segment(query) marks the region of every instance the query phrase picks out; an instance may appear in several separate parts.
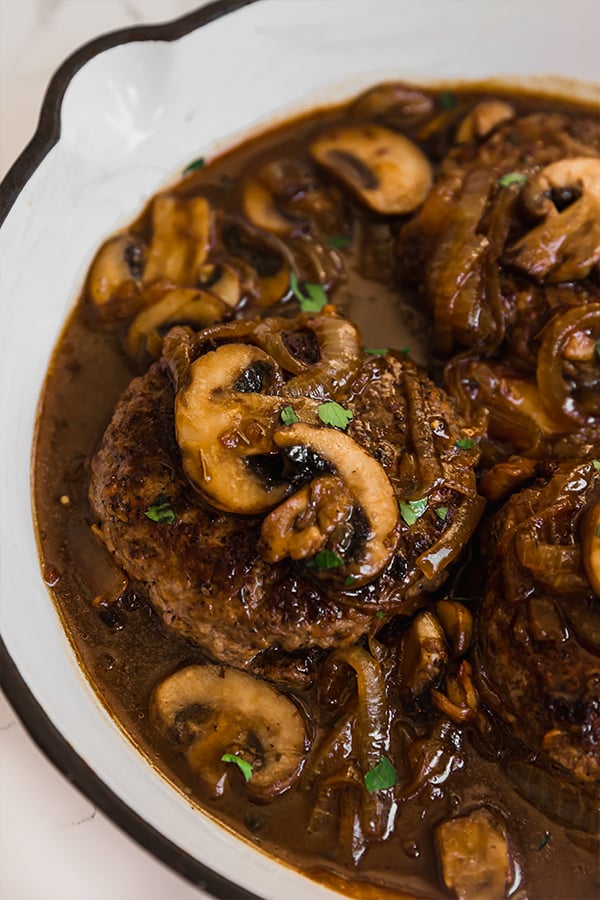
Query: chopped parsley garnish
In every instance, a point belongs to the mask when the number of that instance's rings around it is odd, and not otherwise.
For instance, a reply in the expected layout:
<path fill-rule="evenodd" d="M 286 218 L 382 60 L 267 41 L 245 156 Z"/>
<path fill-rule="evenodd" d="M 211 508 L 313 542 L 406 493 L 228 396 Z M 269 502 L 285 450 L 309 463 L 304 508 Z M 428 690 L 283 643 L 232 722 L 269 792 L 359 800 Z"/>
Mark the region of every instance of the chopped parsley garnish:
<path fill-rule="evenodd" d="M 463 438 L 465 439 L 460 439 L 455 442 L 455 446 L 460 449 L 465 450 L 472 449 L 475 445 L 475 441 L 471 438 Z"/>
<path fill-rule="evenodd" d="M 320 312 L 328 302 L 328 298 L 322 285 L 308 282 L 304 282 L 301 288 L 295 273 L 291 271 L 290 278 L 290 286 L 293 293 L 299 301 L 302 312 Z"/>
<path fill-rule="evenodd" d="M 595 470 L 600 471 L 600 459 L 592 459 L 592 464 Z"/>
<path fill-rule="evenodd" d="M 288 405 L 283 408 L 280 414 L 280 418 L 284 425 L 290 425 L 298 422 L 299 419 L 294 410 L 292 406 Z"/>
<path fill-rule="evenodd" d="M 322 422 L 327 425 L 345 430 L 353 418 L 353 413 L 334 401 L 327 401 L 317 406 L 317 413 Z"/>
<path fill-rule="evenodd" d="M 345 578 L 344 583 L 344 587 L 349 587 L 353 585 L 356 579 L 353 575 L 349 575 Z"/>
<path fill-rule="evenodd" d="M 600 537 L 600 526 L 599 524 L 596 528 L 596 536 L 599 537 Z"/>
<path fill-rule="evenodd" d="M 387 348 L 365 348 L 365 353 L 374 356 L 384 356 L 388 353 Z"/>
<path fill-rule="evenodd" d="M 170 504 L 169 498 L 161 494 L 155 501 L 145 512 L 145 516 L 152 521 L 162 524 L 170 524 L 174 522 L 176 518 L 175 514 Z"/>
<path fill-rule="evenodd" d="M 445 522 L 448 512 L 448 507 L 440 506 L 442 507 L 435 508 L 435 513 L 440 521 Z"/>
<path fill-rule="evenodd" d="M 380 610 L 376 612 L 376 618 L 381 619 L 385 617 L 385 613 L 382 611 Z"/>
<path fill-rule="evenodd" d="M 600 359 L 600 341 L 598 341 L 596 345 L 596 354 Z"/>
<path fill-rule="evenodd" d="M 365 774 L 364 779 L 365 786 L 368 792 L 371 793 L 393 787 L 397 782 L 397 773 L 391 762 L 385 757 L 381 757 L 380 761 L 371 770 Z"/>
<path fill-rule="evenodd" d="M 519 172 L 509 172 L 499 177 L 497 181 L 498 184 L 503 187 L 515 184 L 523 184 L 528 180 L 528 176 Z"/>
<path fill-rule="evenodd" d="M 246 782 L 248 782 L 252 776 L 253 772 L 252 765 L 248 762 L 235 754 L 230 753 L 226 753 L 221 757 L 221 761 L 228 763 L 232 763 L 236 764 L 242 773 Z"/>
<path fill-rule="evenodd" d="M 400 501 L 400 507 L 402 518 L 408 526 L 412 526 L 426 511 L 428 502 L 427 498 L 410 501 Z"/>
<path fill-rule="evenodd" d="M 183 171 L 183 175 L 186 175 L 192 172 L 200 169 L 204 167 L 205 163 L 205 157 L 200 157 L 188 164 Z"/>
<path fill-rule="evenodd" d="M 439 98 L 439 102 L 442 108 L 446 110 L 453 109 L 456 105 L 456 100 L 454 96 L 451 92 L 445 91 L 440 94 Z"/>
<path fill-rule="evenodd" d="M 550 832 L 546 831 L 540 840 L 537 846 L 538 851 L 543 849 L 547 845 L 550 840 L 551 836 Z"/>
<path fill-rule="evenodd" d="M 331 236 L 326 239 L 329 245 L 336 249 L 344 249 L 348 247 L 351 242 L 351 237 L 344 235 L 339 235 L 335 236 Z"/>
<path fill-rule="evenodd" d="M 409 347 L 405 347 L 400 349 L 400 351 L 404 357 L 407 357 L 410 353 L 411 352 Z"/>
<path fill-rule="evenodd" d="M 308 568 L 311 568 L 326 571 L 344 565 L 344 560 L 334 552 L 329 550 L 324 550 L 319 552 L 310 560 L 306 564 Z"/>

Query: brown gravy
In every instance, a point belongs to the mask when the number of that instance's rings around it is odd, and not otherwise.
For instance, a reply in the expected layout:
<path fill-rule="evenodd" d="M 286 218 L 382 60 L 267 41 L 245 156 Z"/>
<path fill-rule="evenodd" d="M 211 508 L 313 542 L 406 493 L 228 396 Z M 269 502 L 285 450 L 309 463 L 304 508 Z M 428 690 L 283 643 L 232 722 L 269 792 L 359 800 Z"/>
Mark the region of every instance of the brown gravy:
<path fill-rule="evenodd" d="M 439 875 L 431 827 L 454 812 L 482 804 L 501 812 L 509 827 L 513 864 L 511 895 L 541 899 L 596 896 L 598 888 L 597 859 L 588 851 L 569 839 L 568 830 L 524 801 L 482 740 L 466 728 L 459 738 L 455 769 L 419 795 L 401 802 L 394 831 L 386 842 L 370 844 L 356 861 L 337 843 L 334 820 L 312 834 L 307 828 L 315 798 L 314 789 L 294 788 L 267 805 L 249 800 L 241 778 L 230 776 L 227 790 L 218 801 L 204 796 L 184 759 L 159 735 L 148 717 L 149 696 L 156 684 L 174 670 L 206 658 L 201 650 L 163 630 L 157 617 L 133 584 L 112 607 L 97 609 L 92 602 L 102 588 L 92 563 L 97 553 L 90 531 L 91 515 L 88 501 L 89 463 L 125 387 L 139 371 L 122 349 L 122 326 L 90 322 L 83 298 L 71 315 L 56 348 L 43 392 L 35 444 L 33 488 L 43 574 L 87 677 L 109 711 L 142 753 L 180 790 L 210 816 L 225 823 L 247 841 L 353 896 L 394 896 L 396 892 L 413 892 L 415 897 L 450 897 Z M 409 347 L 417 362 L 427 363 L 428 324 L 400 293 L 391 273 L 389 225 L 380 222 L 384 246 L 380 277 L 365 278 L 350 250 L 343 252 L 348 280 L 335 292 L 334 303 L 360 327 L 366 346 Z M 239 173 L 281 156 L 307 160 L 307 139 L 325 124 L 345 123 L 349 115 L 343 106 L 289 122 L 234 149 L 187 176 L 175 189 L 182 196 L 201 193 L 222 210 L 240 210 Z M 510 95 L 518 111 L 553 110 L 577 117 L 583 110 L 564 101 Z M 446 124 L 420 143 L 435 166 L 445 151 L 453 120 L 449 115 Z M 467 109 L 483 94 L 459 89 L 452 96 L 456 108 Z M 314 689 L 295 691 L 300 708 L 309 710 L 316 702 Z M 146 210 L 136 224 L 142 232 L 148 227 Z M 445 102 L 440 101 L 435 114 L 443 114 Z"/>

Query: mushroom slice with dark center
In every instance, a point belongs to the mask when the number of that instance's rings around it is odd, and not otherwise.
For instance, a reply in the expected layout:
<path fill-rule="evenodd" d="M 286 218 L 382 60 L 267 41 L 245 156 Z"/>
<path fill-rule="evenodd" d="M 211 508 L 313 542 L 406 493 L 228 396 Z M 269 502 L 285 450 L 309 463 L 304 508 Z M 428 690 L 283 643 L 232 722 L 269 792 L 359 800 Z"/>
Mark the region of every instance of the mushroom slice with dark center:
<path fill-rule="evenodd" d="M 600 261 L 600 159 L 589 157 L 576 157 L 561 160 L 546 167 L 525 184 L 521 198 L 525 211 L 543 219 L 542 223 L 533 228 L 513 245 L 506 255 L 507 261 L 537 279 L 558 282 L 584 279 Z M 566 191 L 570 191 L 575 200 L 559 211 L 553 199 Z"/>
<path fill-rule="evenodd" d="M 259 348 L 241 344 L 227 344 L 202 356 L 191 364 L 187 378 L 176 395 L 175 408 L 176 435 L 181 452 L 184 470 L 188 478 L 209 504 L 226 512 L 248 515 L 264 513 L 282 501 L 288 492 L 290 485 L 276 478 L 262 477 L 248 464 L 250 457 L 278 454 L 273 439 L 273 432 L 280 422 L 280 413 L 286 402 L 270 393 L 281 386 L 284 378 L 272 358 Z"/>
<path fill-rule="evenodd" d="M 167 194 L 161 194 L 156 197 L 153 203 L 151 216 L 152 238 L 143 277 L 144 283 L 149 284 L 159 279 L 167 279 L 176 285 L 185 286 L 196 286 L 199 269 L 205 261 L 211 241 L 212 218 L 209 202 L 204 197 L 195 197 L 184 199 Z"/>
<path fill-rule="evenodd" d="M 101 247 L 91 267 L 87 283 L 87 295 L 92 304 L 94 311 L 104 318 L 125 319 L 134 312 L 138 306 L 141 289 L 141 280 L 146 254 L 145 244 L 139 237 L 129 233 L 125 233 L 110 239 Z"/>
<path fill-rule="evenodd" d="M 354 192 L 362 202 L 375 211 L 384 214 L 403 214 L 415 210 L 424 200 L 432 184 L 432 170 L 427 158 L 412 141 L 400 134 L 380 126 L 370 125 L 332 128 L 324 132 L 311 144 L 310 151 L 313 158 Z"/>
<path fill-rule="evenodd" d="M 401 82 L 387 82 L 370 89 L 358 97 L 351 107 L 352 116 L 358 119 L 375 118 L 383 122 L 387 125 L 401 129 L 420 121 L 431 114 L 434 110 L 434 101 L 432 96 L 420 90 Z"/>
<path fill-rule="evenodd" d="M 320 571 L 317 567 L 315 574 L 322 577 L 345 581 L 350 578 L 354 588 L 368 583 L 381 573 L 392 559 L 398 539 L 399 511 L 395 493 L 384 468 L 349 436 L 332 428 L 324 428 L 299 422 L 273 432 L 273 441 L 279 449 L 288 449 L 299 446 L 307 447 L 332 467 L 355 500 L 355 506 L 360 512 L 358 533 L 354 536 L 359 540 L 350 540 L 348 557 L 340 565 Z"/>
<path fill-rule="evenodd" d="M 178 671 L 161 682 L 153 691 L 150 707 L 153 720 L 169 739 L 185 745 L 184 753 L 195 774 L 217 796 L 223 792 L 225 765 L 221 757 L 231 754 L 250 764 L 251 770 L 246 785 L 249 792 L 262 799 L 273 798 L 288 789 L 296 777 L 305 754 L 306 735 L 303 719 L 293 702 L 269 684 L 239 670 L 213 665 L 192 665 Z"/>
<path fill-rule="evenodd" d="M 126 345 L 128 352 L 136 359 L 141 360 L 145 352 L 156 359 L 160 355 L 162 346 L 161 330 L 175 324 L 186 324 L 200 328 L 222 321 L 230 314 L 229 308 L 221 298 L 210 292 L 197 290 L 192 288 L 177 288 L 170 290 L 156 303 L 141 311 L 134 319 L 127 332 Z"/>

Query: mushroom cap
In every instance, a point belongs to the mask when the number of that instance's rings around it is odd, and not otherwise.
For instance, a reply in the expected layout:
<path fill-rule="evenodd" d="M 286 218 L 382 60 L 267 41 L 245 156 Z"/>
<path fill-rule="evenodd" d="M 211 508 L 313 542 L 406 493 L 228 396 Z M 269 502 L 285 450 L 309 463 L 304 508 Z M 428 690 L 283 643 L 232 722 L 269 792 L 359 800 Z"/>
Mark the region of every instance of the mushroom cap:
<path fill-rule="evenodd" d="M 515 266 L 538 280 L 554 282 L 585 279 L 600 260 L 600 159 L 593 157 L 575 157 L 563 159 L 549 165 L 526 183 L 522 193 L 522 202 L 525 209 L 538 217 L 544 216 L 544 220 L 521 238 L 508 250 L 507 259 Z M 552 202 L 552 191 L 571 189 L 577 198 L 560 212 Z"/>
<path fill-rule="evenodd" d="M 383 467 L 377 461 L 349 436 L 335 429 L 316 426 L 299 422 L 275 431 L 273 435 L 274 444 L 281 449 L 302 446 L 307 447 L 332 466 L 355 499 L 358 507 L 368 523 L 368 531 L 355 557 L 334 571 L 342 578 L 352 577 L 354 586 L 361 586 L 376 577 L 392 559 L 398 540 L 399 513 L 397 499 L 391 483 Z"/>
<path fill-rule="evenodd" d="M 184 469 L 190 481 L 212 507 L 244 515 L 261 514 L 284 500 L 289 485 L 273 480 L 259 478 L 248 465 L 249 457 L 277 453 L 271 437 L 285 403 L 283 398 L 268 395 L 266 391 L 282 381 L 282 376 L 272 357 L 257 347 L 241 344 L 226 344 L 198 358 L 190 367 L 187 380 L 176 396 L 175 407 L 176 432 Z M 244 378 L 255 379 L 251 390 L 245 389 Z"/>
<path fill-rule="evenodd" d="M 432 172 L 430 164 L 420 149 L 410 140 L 403 135 L 378 125 L 367 124 L 330 128 L 317 137 L 309 147 L 312 157 L 333 175 L 338 178 L 364 203 L 376 212 L 391 215 L 408 213 L 417 208 L 424 200 L 432 184 Z"/>
<path fill-rule="evenodd" d="M 211 665 L 191 665 L 176 672 L 159 683 L 152 695 L 150 708 L 153 720 L 168 736 L 186 744 L 185 755 L 194 771 L 218 794 L 223 790 L 222 778 L 224 769 L 221 759 L 224 754 L 238 751 L 241 759 L 254 758 L 253 772 L 247 783 L 248 791 L 264 799 L 280 794 L 288 788 L 298 773 L 305 754 L 306 735 L 303 719 L 294 703 L 271 685 L 237 669 Z"/>

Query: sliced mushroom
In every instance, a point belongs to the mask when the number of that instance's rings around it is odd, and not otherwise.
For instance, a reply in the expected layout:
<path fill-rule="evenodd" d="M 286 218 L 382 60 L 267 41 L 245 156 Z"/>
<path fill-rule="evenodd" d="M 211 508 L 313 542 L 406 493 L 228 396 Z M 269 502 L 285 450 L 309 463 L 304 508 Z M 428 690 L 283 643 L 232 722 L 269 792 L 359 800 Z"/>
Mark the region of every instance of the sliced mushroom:
<path fill-rule="evenodd" d="M 216 216 L 216 242 L 222 256 L 226 255 L 228 265 L 237 273 L 240 280 L 242 295 L 250 296 L 262 306 L 269 306 L 284 299 L 290 290 L 290 273 L 293 267 L 293 258 L 287 246 L 274 235 L 254 226 L 244 218 L 220 212 Z"/>
<path fill-rule="evenodd" d="M 506 460 L 497 463 L 488 470 L 479 482 L 479 491 L 491 502 L 497 502 L 505 498 L 534 477 L 536 469 L 535 461 L 522 456 L 512 455 Z"/>
<path fill-rule="evenodd" d="M 392 127 L 401 129 L 409 124 L 413 124 L 434 112 L 435 104 L 432 96 L 401 82 L 387 82 L 370 89 L 358 97 L 352 105 L 351 110 L 353 117 L 364 119 L 375 118 Z"/>
<path fill-rule="evenodd" d="M 141 360 L 145 352 L 156 359 L 160 356 L 162 345 L 161 330 L 173 324 L 188 324 L 198 329 L 224 320 L 231 312 L 224 301 L 214 294 L 189 288 L 176 288 L 169 291 L 156 303 L 141 311 L 134 319 L 127 332 L 126 345 L 128 352 L 135 358 Z"/>
<path fill-rule="evenodd" d="M 445 884 L 459 900 L 503 900 L 511 879 L 511 860 L 509 847 L 504 828 L 487 809 L 482 807 L 473 810 L 467 815 L 445 820 L 435 828 L 435 842 Z"/>
<path fill-rule="evenodd" d="M 196 287 L 199 269 L 205 261 L 210 245 L 212 223 L 210 205 L 204 197 L 194 197 L 185 199 L 162 193 L 154 199 L 151 216 L 152 238 L 143 277 L 144 283 L 149 284 L 158 279 L 167 279 L 176 285 Z"/>
<path fill-rule="evenodd" d="M 241 344 L 226 344 L 196 360 L 190 367 L 188 377 L 177 394 L 175 404 L 176 433 L 185 472 L 190 481 L 209 503 L 219 509 L 237 514 L 254 515 L 266 512 L 282 501 L 288 492 L 290 486 L 276 477 L 261 476 L 259 469 L 252 469 L 252 457 L 278 455 L 273 439 L 273 431 L 280 423 L 279 415 L 285 404 L 284 399 L 268 394 L 283 384 L 282 374 L 271 357 L 259 348 Z"/>
<path fill-rule="evenodd" d="M 251 222 L 258 227 L 274 234 L 288 237 L 300 232 L 317 231 L 326 235 L 340 234 L 344 229 L 344 210 L 336 187 L 322 185 L 313 167 L 307 163 L 290 158 L 267 162 L 257 173 L 245 178 L 243 188 L 244 211 Z"/>
<path fill-rule="evenodd" d="M 345 433 L 336 430 L 299 422 L 273 432 L 273 440 L 278 448 L 289 450 L 294 447 L 307 447 L 332 467 L 334 471 L 343 481 L 355 500 L 360 513 L 361 526 L 357 529 L 358 533 L 346 540 L 348 551 L 344 564 L 322 573 L 326 577 L 345 580 L 351 575 L 354 588 L 363 585 L 374 579 L 388 564 L 392 558 L 398 539 L 399 510 L 394 490 L 382 466 Z"/>
<path fill-rule="evenodd" d="M 229 307 L 234 308 L 239 304 L 242 297 L 241 275 L 228 263 L 214 259 L 211 263 L 206 263 L 199 268 L 197 282 L 200 289 L 207 290 L 221 298 Z"/>
<path fill-rule="evenodd" d="M 141 280 L 144 267 L 146 248 L 141 238 L 131 234 L 122 234 L 108 240 L 100 249 L 90 269 L 87 286 L 88 295 L 94 306 L 96 312 L 108 317 L 125 318 L 133 313 L 137 306 L 141 288 Z"/>
<path fill-rule="evenodd" d="M 459 127 L 456 136 L 456 141 L 461 144 L 486 137 L 495 127 L 503 122 L 511 120 L 516 115 L 513 106 L 507 102 L 497 99 L 489 99 L 478 102 L 464 118 Z"/>
<path fill-rule="evenodd" d="M 526 212 L 544 221 L 533 228 L 510 248 L 506 256 L 507 260 L 536 279 L 554 282 L 584 279 L 600 261 L 600 158 L 576 157 L 561 160 L 546 167 L 526 183 L 521 194 L 521 201 Z M 573 201 L 560 210 L 554 202 L 558 195 L 562 198 L 558 206 L 562 207 L 566 195 Z"/>
<path fill-rule="evenodd" d="M 192 665 L 178 671 L 161 682 L 153 692 L 150 707 L 152 719 L 170 740 L 184 746 L 184 754 L 198 778 L 217 796 L 223 793 L 226 769 L 221 757 L 228 753 L 238 756 L 253 767 L 246 786 L 249 792 L 262 799 L 270 799 L 287 790 L 297 775 L 305 752 L 306 737 L 304 723 L 298 709 L 287 697 L 265 682 L 239 670 L 211 665 Z"/>
<path fill-rule="evenodd" d="M 418 697 L 433 683 L 441 677 L 448 661 L 448 648 L 442 627 L 434 614 L 428 611 L 422 611 L 415 618 L 402 638 L 400 666 L 399 672 L 401 693 L 411 699 Z"/>
<path fill-rule="evenodd" d="M 325 547 L 336 529 L 341 529 L 350 520 L 354 507 L 353 498 L 340 478 L 332 476 L 322 476 L 315 479 L 290 497 L 266 516 L 261 527 L 260 552 L 264 560 L 272 564 L 288 557 L 295 560 L 313 557 Z"/>
<path fill-rule="evenodd" d="M 311 144 L 310 151 L 313 158 L 354 192 L 362 202 L 377 212 L 384 214 L 401 214 L 413 211 L 423 202 L 432 184 L 432 170 L 427 158 L 412 141 L 400 134 L 378 125 L 367 124 L 348 127 L 335 127 L 324 132 Z"/>

